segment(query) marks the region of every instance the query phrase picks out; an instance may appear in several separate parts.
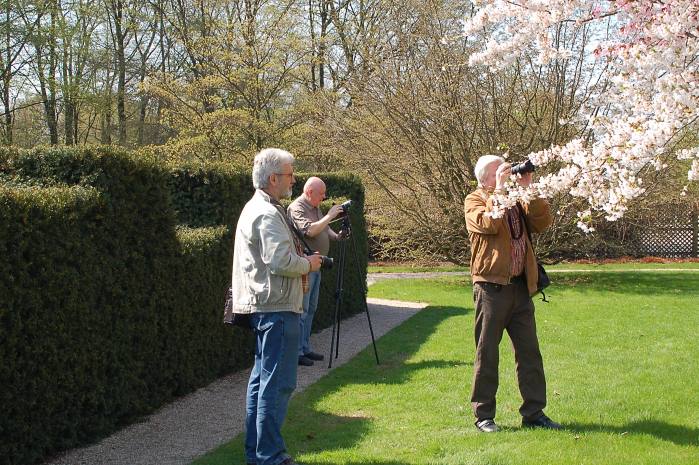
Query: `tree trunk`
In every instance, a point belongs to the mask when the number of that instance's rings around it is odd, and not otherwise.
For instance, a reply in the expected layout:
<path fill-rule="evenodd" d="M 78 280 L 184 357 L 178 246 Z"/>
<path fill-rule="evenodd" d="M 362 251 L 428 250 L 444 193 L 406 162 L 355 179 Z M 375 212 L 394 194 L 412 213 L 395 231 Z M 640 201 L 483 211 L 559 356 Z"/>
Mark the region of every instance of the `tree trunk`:
<path fill-rule="evenodd" d="M 12 73 L 11 75 L 11 67 L 8 65 L 5 70 L 3 86 L 3 93 L 2 97 L 4 109 L 3 143 L 6 145 L 12 145 L 13 141 L 13 116 L 10 108 L 11 102 L 10 89 Z"/>
<path fill-rule="evenodd" d="M 101 143 L 109 146 L 112 142 L 112 137 L 111 133 L 112 125 L 112 110 L 111 91 L 108 91 L 106 97 L 106 104 L 101 119 Z"/>
<path fill-rule="evenodd" d="M 5 43 L 6 51 L 6 56 L 4 60 L 3 81 L 3 91 L 2 98 L 4 109 L 3 143 L 7 145 L 11 145 L 13 141 L 13 116 L 10 107 L 11 103 L 10 88 L 12 77 L 12 66 L 13 62 L 12 51 L 11 20 L 10 22 L 11 10 L 11 5 L 10 0 L 7 0 L 6 5 Z"/>
<path fill-rule="evenodd" d="M 65 145 L 74 145 L 74 126 L 75 122 L 74 118 L 75 108 L 75 104 L 73 96 L 74 90 L 72 86 L 73 75 L 72 70 L 72 59 L 68 51 L 68 47 L 64 42 L 62 67 L 63 75 L 63 85 L 64 135 Z"/>
<path fill-rule="evenodd" d="M 138 146 L 144 145 L 145 119 L 147 111 L 148 100 L 149 100 L 147 96 L 142 96 L 140 100 L 139 107 L 138 131 L 137 136 L 137 142 Z"/>
<path fill-rule="evenodd" d="M 127 138 L 125 102 L 126 71 L 125 54 L 125 45 L 126 33 L 123 22 L 123 12 L 124 6 L 122 0 L 113 0 L 111 4 L 115 33 L 115 48 L 117 63 L 117 74 L 118 78 L 117 91 L 118 138 L 119 145 L 126 146 Z"/>
<path fill-rule="evenodd" d="M 37 63 L 37 71 L 47 127 L 49 132 L 50 140 L 50 145 L 58 145 L 59 141 L 57 117 L 56 112 L 56 70 L 57 66 L 56 49 L 56 28 L 57 14 L 55 3 L 50 6 L 50 16 L 51 18 L 48 38 L 39 31 L 38 41 L 36 45 Z M 43 52 L 44 48 L 44 39 L 48 44 L 48 77 L 46 74 Z"/>

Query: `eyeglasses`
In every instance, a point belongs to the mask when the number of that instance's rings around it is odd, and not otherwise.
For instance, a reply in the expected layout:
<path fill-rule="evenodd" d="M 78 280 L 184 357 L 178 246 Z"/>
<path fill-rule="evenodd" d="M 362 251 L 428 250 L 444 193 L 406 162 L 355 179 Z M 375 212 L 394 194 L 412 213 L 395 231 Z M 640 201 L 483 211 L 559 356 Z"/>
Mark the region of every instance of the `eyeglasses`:
<path fill-rule="evenodd" d="M 282 176 L 289 176 L 294 177 L 294 173 L 293 172 L 291 173 L 274 173 L 275 175 Z"/>

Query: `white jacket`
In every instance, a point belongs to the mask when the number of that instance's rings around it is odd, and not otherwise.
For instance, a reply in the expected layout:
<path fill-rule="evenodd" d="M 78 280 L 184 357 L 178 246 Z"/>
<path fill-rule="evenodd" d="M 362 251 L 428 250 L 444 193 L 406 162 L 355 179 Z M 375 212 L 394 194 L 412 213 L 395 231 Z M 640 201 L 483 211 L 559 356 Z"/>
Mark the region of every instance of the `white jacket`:
<path fill-rule="evenodd" d="M 297 253 L 291 231 L 281 211 L 272 204 L 273 200 L 267 193 L 258 189 L 242 210 L 236 227 L 232 276 L 233 313 L 247 313 L 289 311 L 299 313 L 303 312 L 303 294 L 301 276 L 310 272 L 310 262 Z"/>

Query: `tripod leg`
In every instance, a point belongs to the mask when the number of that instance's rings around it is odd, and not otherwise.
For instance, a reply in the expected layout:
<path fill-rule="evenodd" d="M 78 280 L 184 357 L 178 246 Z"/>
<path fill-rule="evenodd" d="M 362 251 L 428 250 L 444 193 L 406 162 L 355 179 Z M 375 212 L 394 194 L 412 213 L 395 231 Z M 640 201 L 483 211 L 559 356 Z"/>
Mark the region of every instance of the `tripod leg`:
<path fill-rule="evenodd" d="M 363 299 L 364 307 L 368 322 L 371 338 L 376 360 L 377 364 L 380 364 L 371 320 L 366 297 L 368 293 L 367 284 L 365 279 L 362 283 Z M 357 249 L 354 236 L 351 235 L 354 255 L 354 259 L 357 275 L 360 279 L 362 276 L 357 253 Z"/>
<path fill-rule="evenodd" d="M 340 313 L 342 306 L 342 300 L 344 291 L 343 287 L 344 283 L 344 275 L 346 259 L 346 246 L 343 241 L 341 246 L 340 257 L 338 283 L 338 293 L 339 297 L 338 301 L 337 326 L 337 332 L 335 352 L 335 358 L 338 358 L 339 354 L 340 334 L 341 318 Z"/>
<path fill-rule="evenodd" d="M 339 346 L 339 323 L 340 309 L 342 298 L 342 287 L 344 263 L 344 257 L 345 253 L 344 248 L 344 243 L 342 243 L 340 256 L 336 280 L 335 303 L 335 309 L 334 313 L 330 348 L 328 368 L 332 368 L 333 351 L 336 346 L 336 338 Z"/>

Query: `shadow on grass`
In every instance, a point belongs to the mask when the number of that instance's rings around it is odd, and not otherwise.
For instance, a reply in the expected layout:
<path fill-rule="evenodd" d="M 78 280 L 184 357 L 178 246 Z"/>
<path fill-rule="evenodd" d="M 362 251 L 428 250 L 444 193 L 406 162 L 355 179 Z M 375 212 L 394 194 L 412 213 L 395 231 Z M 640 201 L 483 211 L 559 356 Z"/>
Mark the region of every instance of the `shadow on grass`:
<path fill-rule="evenodd" d="M 641 421 L 635 421 L 622 426 L 600 425 L 593 424 L 567 423 L 565 426 L 567 430 L 575 432 L 599 432 L 623 435 L 627 434 L 632 435 L 648 435 L 656 437 L 658 439 L 671 442 L 677 445 L 699 447 L 699 428 L 692 428 L 680 425 L 676 425 L 661 421 L 655 420 L 643 420 Z"/>
<path fill-rule="evenodd" d="M 640 272 L 631 272 L 617 273 L 612 272 L 580 273 L 563 273 L 552 275 L 552 282 L 553 286 L 573 288 L 577 291 L 596 293 L 602 291 L 640 295 L 669 295 L 690 293 L 695 295 L 699 287 L 699 274 L 691 273 L 661 272 L 654 273 Z"/>
<path fill-rule="evenodd" d="M 377 344 L 380 364 L 376 364 L 373 352 L 370 346 L 365 349 L 348 365 L 340 367 L 321 383 L 326 394 L 350 384 L 403 384 L 420 370 L 439 370 L 472 365 L 472 361 L 466 361 L 454 358 L 446 359 L 435 359 L 425 358 L 415 361 L 411 360 L 442 323 L 449 319 L 466 315 L 473 311 L 469 308 L 446 306 L 430 306 L 415 315 L 401 325 L 384 335 Z M 463 330 L 470 335 L 471 327 L 466 325 Z"/>
<path fill-rule="evenodd" d="M 336 462 L 324 460 L 322 461 L 303 461 L 298 464 L 301 465 L 312 465 L 316 464 L 329 465 L 409 465 L 405 462 L 376 460 L 368 458 L 366 461 L 352 461 L 350 462 L 343 460 Z"/>
<path fill-rule="evenodd" d="M 300 414 L 298 405 L 290 413 L 285 423 L 282 434 L 288 449 L 288 453 L 294 456 L 304 453 L 312 453 L 331 450 L 348 448 L 368 433 L 371 419 L 358 416 L 341 416 L 315 412 Z M 244 443 L 245 433 L 243 432 L 231 441 L 195 460 L 191 465 L 220 465 L 243 464 L 245 456 Z M 331 437 L 325 437 L 324 431 L 342 431 L 342 435 L 335 435 Z M 322 445 L 318 443 L 322 437 Z M 302 463 L 314 463 L 302 461 Z"/>
<path fill-rule="evenodd" d="M 429 358 L 429 349 L 422 358 L 415 358 L 417 354 L 446 320 L 468 314 L 472 310 L 461 307 L 432 306 L 418 313 L 405 322 L 382 337 L 378 343 L 380 365 L 376 365 L 372 348 L 368 347 L 346 365 L 339 367 L 298 396 L 288 422 L 288 441 L 294 454 L 315 454 L 335 450 L 351 449 L 370 432 L 373 419 L 370 413 L 366 413 L 360 408 L 349 417 L 332 415 L 321 411 L 318 406 L 324 399 L 353 384 L 376 385 L 397 385 L 407 383 L 421 370 L 432 370 L 436 372 L 473 365 L 457 358 L 442 359 Z M 364 460 L 341 460 L 336 463 L 345 465 L 408 465 L 401 461 L 375 459 L 368 457 Z M 300 462 L 306 464 L 335 464 L 326 456 L 321 459 L 311 457 Z"/>
<path fill-rule="evenodd" d="M 312 454 L 328 451 L 350 449 L 371 432 L 372 417 L 360 410 L 345 415 L 335 415 L 320 411 L 316 405 L 324 398 L 350 384 L 399 384 L 408 382 L 413 375 L 422 370 L 445 370 L 472 364 L 455 358 L 443 359 L 426 359 L 409 361 L 429 339 L 442 323 L 451 318 L 468 314 L 473 310 L 460 307 L 438 307 L 434 306 L 419 312 L 401 325 L 384 335 L 377 343 L 381 364 L 377 366 L 371 345 L 347 364 L 339 367 L 292 399 L 289 412 L 283 431 L 283 436 L 291 455 Z M 194 465 L 221 465 L 241 462 L 244 457 L 243 433 L 235 439 L 195 461 Z M 345 465 L 409 465 L 404 462 L 375 460 L 368 457 L 366 460 L 337 462 Z M 300 461 L 301 463 L 311 465 L 318 463 L 328 464 L 328 457 Z"/>

